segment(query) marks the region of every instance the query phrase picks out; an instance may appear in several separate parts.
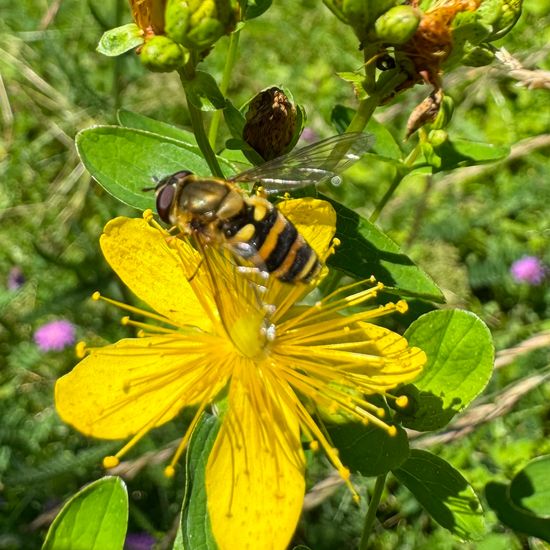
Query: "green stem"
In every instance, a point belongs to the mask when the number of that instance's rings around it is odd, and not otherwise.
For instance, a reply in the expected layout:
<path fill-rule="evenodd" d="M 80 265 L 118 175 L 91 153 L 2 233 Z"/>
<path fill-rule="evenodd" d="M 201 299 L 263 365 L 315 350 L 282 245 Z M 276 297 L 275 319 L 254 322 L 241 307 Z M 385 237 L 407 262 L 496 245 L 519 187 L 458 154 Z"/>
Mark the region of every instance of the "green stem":
<path fill-rule="evenodd" d="M 400 184 L 408 173 L 409 173 L 412 166 L 420 153 L 420 144 L 417 144 L 404 161 L 402 166 L 396 170 L 396 173 L 391 185 L 377 205 L 369 218 L 370 223 L 375 223 L 379 217 L 382 211 L 393 195 Z"/>
<path fill-rule="evenodd" d="M 114 59 L 112 79 L 112 94 L 115 113 L 115 117 L 120 107 L 121 101 L 121 81 L 122 65 L 123 61 L 122 56 L 119 56 Z M 122 0 L 114 0 L 114 27 L 120 26 L 122 21 L 123 9 Z"/>
<path fill-rule="evenodd" d="M 376 514 L 381 498 L 385 484 L 386 477 L 387 473 L 377 477 L 374 489 L 365 518 L 363 529 L 359 545 L 359 550 L 366 550 L 368 546 L 368 542 L 374 522 L 376 518 Z"/>
<path fill-rule="evenodd" d="M 240 30 L 233 32 L 230 37 L 229 48 L 220 85 L 220 89 L 225 98 L 225 96 L 229 87 L 230 80 L 236 60 L 237 56 L 239 39 L 240 35 Z M 222 115 L 222 110 L 218 110 L 213 113 L 208 136 L 211 147 L 215 148 L 218 129 Z"/>
<path fill-rule="evenodd" d="M 185 93 L 193 131 L 199 147 L 213 175 L 224 179 L 224 175 L 221 169 L 216 156 L 208 140 L 204 127 L 202 112 L 199 108 L 195 107 L 190 100 L 186 85 L 192 77 L 190 78 L 194 71 L 194 67 L 187 67 L 178 71 Z"/>

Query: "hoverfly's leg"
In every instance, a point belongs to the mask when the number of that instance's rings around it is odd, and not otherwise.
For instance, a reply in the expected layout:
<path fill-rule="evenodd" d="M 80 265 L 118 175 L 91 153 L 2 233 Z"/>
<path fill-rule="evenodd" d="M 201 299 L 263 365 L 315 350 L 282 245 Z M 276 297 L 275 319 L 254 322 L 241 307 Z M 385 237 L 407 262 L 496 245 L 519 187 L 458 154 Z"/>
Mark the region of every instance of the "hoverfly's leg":
<path fill-rule="evenodd" d="M 266 199 L 268 196 L 268 194 L 264 187 L 260 183 L 256 183 L 253 187 L 252 192 L 254 193 L 253 194 L 250 198 L 258 197 L 262 199 Z"/>
<path fill-rule="evenodd" d="M 194 271 L 191 275 L 192 276 L 187 277 L 187 281 L 190 282 L 194 279 L 203 263 L 204 259 L 204 257 L 201 257 L 200 261 L 198 262 Z"/>

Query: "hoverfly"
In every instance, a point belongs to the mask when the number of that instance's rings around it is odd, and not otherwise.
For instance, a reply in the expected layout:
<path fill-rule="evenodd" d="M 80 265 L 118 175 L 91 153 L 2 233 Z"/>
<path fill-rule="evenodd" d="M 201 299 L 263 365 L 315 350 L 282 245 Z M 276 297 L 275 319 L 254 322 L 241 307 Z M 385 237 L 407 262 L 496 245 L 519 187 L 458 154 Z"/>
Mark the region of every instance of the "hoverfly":
<path fill-rule="evenodd" d="M 271 193 L 290 190 L 331 180 L 336 185 L 341 181 L 337 174 L 356 162 L 367 149 L 372 139 L 367 134 L 351 133 L 334 136 L 297 150 L 245 171 L 226 180 L 214 177 L 200 177 L 185 169 L 160 179 L 155 187 L 157 212 L 163 221 L 177 227 L 183 234 L 194 237 L 200 246 L 209 245 L 227 247 L 238 263 L 248 262 L 284 282 L 293 283 L 310 281 L 321 270 L 321 264 L 316 254 L 292 223 L 264 197 Z M 261 191 L 250 195 L 240 188 L 238 183 L 248 183 L 261 186 Z"/>

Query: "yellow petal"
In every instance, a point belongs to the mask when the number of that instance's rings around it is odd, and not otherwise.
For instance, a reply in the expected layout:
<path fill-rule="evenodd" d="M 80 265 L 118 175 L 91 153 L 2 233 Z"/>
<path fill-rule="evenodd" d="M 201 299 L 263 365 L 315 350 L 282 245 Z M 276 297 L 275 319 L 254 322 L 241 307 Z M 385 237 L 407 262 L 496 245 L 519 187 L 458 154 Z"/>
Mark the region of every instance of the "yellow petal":
<path fill-rule="evenodd" d="M 189 344 L 178 349 L 173 336 L 156 336 L 151 338 L 129 339 L 94 350 L 69 373 L 59 379 L 55 387 L 55 397 L 56 409 L 63 420 L 86 435 L 108 439 L 120 439 L 134 434 L 146 427 L 151 429 L 170 420 L 185 406 L 199 402 L 209 393 L 215 394 L 224 385 L 226 378 L 219 372 L 208 375 L 208 346 Z M 218 366 L 212 365 L 211 372 Z"/>
<path fill-rule="evenodd" d="M 336 213 L 331 204 L 325 201 L 311 198 L 301 198 L 283 201 L 277 204 L 277 208 L 295 225 L 298 230 L 317 254 L 318 256 L 323 257 L 327 251 L 334 236 L 336 225 Z"/>
<path fill-rule="evenodd" d="M 120 217 L 109 222 L 106 226 L 100 240 L 101 247 L 106 260 L 122 280 L 136 295 L 159 313 L 181 325 L 190 325 L 199 327 L 207 331 L 211 329 L 211 324 L 187 279 L 181 259 L 177 253 L 166 244 L 166 236 L 161 231 L 150 226 L 143 218 L 135 219 Z M 182 241 L 180 247 L 183 253 L 187 253 L 189 262 L 193 264 L 195 252 Z"/>
<path fill-rule="evenodd" d="M 214 536 L 221 550 L 284 550 L 290 542 L 300 515 L 305 488 L 304 475 L 304 458 L 300 442 L 298 418 L 279 397 L 284 392 L 289 391 L 283 382 L 271 379 L 267 373 L 261 381 L 256 370 L 249 372 L 250 378 L 245 384 L 238 376 L 232 379 L 229 400 L 229 408 L 209 459 L 206 472 L 206 486 L 208 509 Z"/>

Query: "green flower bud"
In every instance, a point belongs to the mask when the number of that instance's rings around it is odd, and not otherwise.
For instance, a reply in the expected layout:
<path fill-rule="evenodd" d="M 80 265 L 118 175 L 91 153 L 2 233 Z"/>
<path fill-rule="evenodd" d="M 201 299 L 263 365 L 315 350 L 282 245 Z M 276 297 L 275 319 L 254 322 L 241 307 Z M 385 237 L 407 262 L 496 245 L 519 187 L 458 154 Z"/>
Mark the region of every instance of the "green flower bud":
<path fill-rule="evenodd" d="M 360 41 L 366 41 L 377 18 L 388 10 L 396 5 L 398 0 L 323 0 L 326 6 L 340 19 L 349 25 L 353 28 Z"/>
<path fill-rule="evenodd" d="M 245 116 L 246 120 L 243 131 L 243 139 L 266 160 L 272 159 L 284 153 L 288 145 L 292 142 L 296 126 L 297 113 L 295 108 L 282 91 L 277 86 L 262 91 L 253 98 L 249 105 L 248 110 Z"/>
<path fill-rule="evenodd" d="M 404 44 L 413 36 L 417 29 L 421 19 L 421 14 L 419 10 L 411 6 L 406 5 L 402 5 L 391 8 L 377 19 L 374 26 L 377 38 L 386 43 L 393 44 Z"/>
<path fill-rule="evenodd" d="M 140 54 L 140 58 L 143 64 L 150 70 L 156 72 L 169 72 L 175 70 L 184 64 L 188 55 L 184 48 L 174 42 L 166 36 L 159 35 L 152 38 L 143 46 Z"/>
<path fill-rule="evenodd" d="M 492 27 L 492 31 L 487 40 L 493 41 L 503 37 L 513 28 L 521 14 L 523 0 L 484 0 L 476 11 L 484 23 L 488 24 Z"/>
<path fill-rule="evenodd" d="M 232 31 L 236 25 L 238 12 L 238 3 L 234 0 L 168 0 L 165 15 L 165 29 L 166 35 L 176 42 L 190 49 L 203 50 L 210 48 L 218 39 Z"/>
<path fill-rule="evenodd" d="M 464 47 L 464 55 L 461 60 L 462 64 L 468 66 L 477 67 L 484 66 L 490 64 L 493 60 L 495 56 L 494 52 L 486 45 L 482 44 L 478 46 Z"/>
<path fill-rule="evenodd" d="M 436 152 L 448 139 L 448 133 L 444 130 L 434 130 L 430 131 L 428 138 L 431 144 Z"/>
<path fill-rule="evenodd" d="M 450 96 L 444 95 L 439 105 L 439 109 L 437 114 L 433 123 L 433 129 L 438 130 L 446 128 L 449 124 L 452 118 L 454 110 L 454 101 Z"/>

